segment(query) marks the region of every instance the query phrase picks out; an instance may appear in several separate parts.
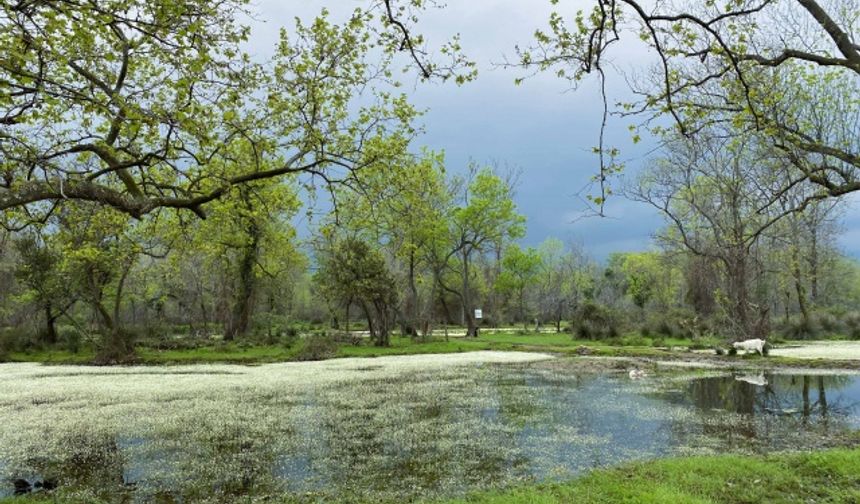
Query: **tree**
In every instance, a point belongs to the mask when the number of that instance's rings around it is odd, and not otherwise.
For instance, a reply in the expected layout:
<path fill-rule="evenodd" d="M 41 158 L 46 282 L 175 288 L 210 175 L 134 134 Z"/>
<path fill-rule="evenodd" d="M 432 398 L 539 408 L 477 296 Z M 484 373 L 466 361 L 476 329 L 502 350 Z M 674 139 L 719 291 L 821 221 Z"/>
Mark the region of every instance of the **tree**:
<path fill-rule="evenodd" d="M 620 270 L 626 278 L 626 293 L 632 300 L 636 306 L 643 310 L 649 301 L 657 305 L 662 310 L 666 310 L 674 304 L 678 296 L 680 280 L 680 272 L 669 263 L 665 255 L 655 252 L 639 252 L 620 255 Z"/>
<path fill-rule="evenodd" d="M 539 318 L 544 319 L 551 319 L 556 321 L 556 332 L 561 332 L 561 323 L 566 307 L 566 293 L 570 291 L 570 286 L 573 281 L 573 276 L 565 271 L 565 245 L 560 239 L 549 237 L 539 245 L 537 251 L 540 257 L 540 268 L 537 280 L 538 291 L 537 296 L 537 302 L 539 309 Z"/>
<path fill-rule="evenodd" d="M 289 222 L 300 206 L 295 191 L 284 181 L 262 180 L 237 187 L 211 206 L 210 217 L 204 221 L 193 223 L 192 240 L 183 250 L 189 254 L 198 254 L 202 251 L 214 273 L 220 277 L 222 302 L 219 317 L 223 324 L 225 340 L 233 340 L 243 336 L 249 331 L 263 278 L 273 282 L 285 282 L 289 270 L 300 260 L 294 243 L 295 231 Z"/>
<path fill-rule="evenodd" d="M 447 191 L 443 155 L 428 151 L 415 155 L 406 153 L 390 163 L 371 166 L 356 175 L 357 191 L 340 190 L 336 197 L 337 205 L 324 226 L 331 228 L 336 227 L 350 236 L 361 237 L 371 242 L 379 243 L 393 263 L 395 276 L 403 279 L 398 285 L 406 284 L 399 316 L 404 334 L 417 335 L 421 323 L 422 315 L 428 302 L 419 291 L 421 276 L 428 264 L 428 248 L 435 237 L 445 233 L 443 218 L 445 209 L 450 205 L 450 195 Z"/>
<path fill-rule="evenodd" d="M 783 182 L 779 160 L 771 149 L 756 142 L 756 138 L 738 139 L 713 132 L 713 135 L 699 135 L 696 140 L 680 138 L 672 144 L 667 157 L 658 161 L 642 175 L 631 196 L 656 207 L 669 220 L 670 228 L 661 239 L 680 245 L 694 254 L 718 261 L 724 269 L 727 284 L 723 299 L 729 314 L 728 321 L 734 328 L 735 337 L 740 339 L 765 336 L 768 306 L 751 298 L 750 285 L 758 273 L 754 249 L 762 237 L 783 214 L 779 203 L 787 194 L 778 188 Z"/>
<path fill-rule="evenodd" d="M 81 299 L 90 306 L 101 327 L 102 339 L 97 360 L 101 362 L 122 362 L 134 358 L 134 349 L 131 335 L 124 330 L 121 312 L 124 290 L 128 276 L 143 251 L 139 237 L 148 233 L 143 223 L 132 227 L 130 217 L 111 208 L 91 204 L 64 208 L 57 217 L 59 226 L 56 238 L 60 244 L 61 270 L 79 290 Z"/>
<path fill-rule="evenodd" d="M 349 237 L 336 241 L 331 249 L 317 258 L 320 266 L 315 278 L 324 297 L 343 303 L 357 303 L 364 312 L 372 340 L 378 346 L 388 346 L 390 342 L 390 333 L 392 318 L 391 312 L 397 300 L 393 279 L 381 254 L 362 240 Z"/>
<path fill-rule="evenodd" d="M 488 168 L 478 169 L 473 166 L 470 171 L 468 180 L 459 181 L 457 206 L 453 207 L 447 217 L 449 224 L 449 242 L 451 246 L 443 261 L 447 266 L 457 268 L 460 279 L 460 290 L 445 286 L 446 290 L 457 292 L 461 305 L 467 328 L 467 336 L 477 337 L 477 328 L 473 314 L 472 272 L 471 267 L 475 256 L 486 251 L 490 246 L 521 237 L 525 232 L 525 218 L 516 212 L 516 206 L 512 198 L 513 188 L 511 183 L 501 178 Z M 457 258 L 457 265 L 453 266 L 451 260 Z"/>
<path fill-rule="evenodd" d="M 513 243 L 505 249 L 502 261 L 502 270 L 495 287 L 502 292 L 513 294 L 517 301 L 519 318 L 525 328 L 528 321 L 526 302 L 526 290 L 535 284 L 542 267 L 541 255 L 533 248 L 522 249 Z"/>
<path fill-rule="evenodd" d="M 138 219 L 161 208 L 186 209 L 205 217 L 204 205 L 225 195 L 234 186 L 293 173 L 305 174 L 328 185 L 349 182 L 352 173 L 388 154 L 384 149 L 372 150 L 377 138 L 400 135 L 405 143 L 412 134 L 410 123 L 416 113 L 401 96 L 382 88 L 391 80 L 391 59 L 398 50 L 395 24 L 373 22 L 385 7 L 378 3 L 357 11 L 341 27 L 330 23 L 325 11 L 308 24 L 298 23 L 291 37 L 284 30 L 272 61 L 258 64 L 240 49 L 250 31 L 236 21 L 244 12 L 244 0 L 123 0 L 106 3 L 61 1 L 37 2 L 23 1 L 5 2 L 0 9 L 0 81 L 4 84 L 0 93 L 0 158 L 0 207 L 8 227 L 43 221 L 61 206 L 80 200 L 111 207 Z M 246 153 L 241 163 L 234 163 L 237 151 Z"/>
<path fill-rule="evenodd" d="M 653 6 L 637 0 L 601 0 L 589 11 L 580 11 L 570 18 L 560 11 L 563 1 L 549 19 L 549 30 L 538 30 L 534 46 L 518 49 L 520 66 L 551 71 L 575 84 L 591 73 L 605 81 L 615 47 L 639 38 L 656 55 L 654 68 L 649 78 L 633 80 L 632 90 L 641 100 L 621 106 L 620 115 L 643 115 L 659 136 L 666 132 L 665 121 L 654 120 L 667 115 L 675 125 L 674 132 L 688 137 L 716 124 L 730 124 L 741 134 L 755 133 L 767 138 L 771 145 L 782 152 L 795 171 L 783 186 L 788 188 L 804 180 L 818 187 L 804 201 L 812 201 L 860 190 L 860 142 L 856 133 L 860 119 L 860 47 L 857 43 L 858 9 L 852 0 L 825 2 L 810 0 L 757 0 L 661 2 Z M 606 179 L 616 167 L 602 161 L 609 151 L 600 135 L 601 172 L 598 176 L 602 190 L 598 204 L 609 194 Z M 604 128 L 610 109 L 605 106 Z"/>
<path fill-rule="evenodd" d="M 29 292 L 28 296 L 44 314 L 45 324 L 44 331 L 41 335 L 45 344 L 52 345 L 57 342 L 56 321 L 67 312 L 77 300 L 74 287 L 70 283 L 69 279 L 60 268 L 61 258 L 57 250 L 49 243 L 45 237 L 37 233 L 33 233 L 19 238 L 15 243 L 20 257 L 15 273 L 20 282 L 28 288 Z"/>

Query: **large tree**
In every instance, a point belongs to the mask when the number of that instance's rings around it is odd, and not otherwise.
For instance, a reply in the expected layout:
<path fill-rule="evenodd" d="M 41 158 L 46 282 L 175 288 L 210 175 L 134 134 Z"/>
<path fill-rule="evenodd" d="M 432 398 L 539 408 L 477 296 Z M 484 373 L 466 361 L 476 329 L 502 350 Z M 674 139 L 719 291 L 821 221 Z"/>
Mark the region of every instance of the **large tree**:
<path fill-rule="evenodd" d="M 366 318 L 371 338 L 376 346 L 388 346 L 390 342 L 390 333 L 393 309 L 397 299 L 393 278 L 386 265 L 382 254 L 363 241 L 352 237 L 348 237 L 333 241 L 331 248 L 321 252 L 317 258 L 320 265 L 315 277 L 323 296 L 330 300 L 345 304 L 355 303 L 360 306 Z"/>
<path fill-rule="evenodd" d="M 503 293 L 513 295 L 517 306 L 517 315 L 525 330 L 529 319 L 527 307 L 527 291 L 536 284 L 542 269 L 542 257 L 536 249 L 530 247 L 524 250 L 514 243 L 505 248 L 501 263 L 502 269 L 495 285 L 496 289 Z"/>
<path fill-rule="evenodd" d="M 444 212 L 450 205 L 450 195 L 447 191 L 443 155 L 424 150 L 419 154 L 405 153 L 397 159 L 368 167 L 355 177 L 355 190 L 341 190 L 336 193 L 336 206 L 328 217 L 325 228 L 340 227 L 341 232 L 377 243 L 387 251 L 397 276 L 403 279 L 405 293 L 399 315 L 403 334 L 417 335 L 418 328 L 429 323 L 425 308 L 430 300 L 420 290 L 421 278 L 429 263 L 431 241 L 445 233 Z"/>
<path fill-rule="evenodd" d="M 68 201 L 96 202 L 138 218 L 162 207 L 186 209 L 203 216 L 206 204 L 226 194 L 232 186 L 291 173 L 302 173 L 331 185 L 351 178 L 351 173 L 387 154 L 381 148 L 366 156 L 378 138 L 401 135 L 406 140 L 413 134 L 409 124 L 415 113 L 391 87 L 393 54 L 401 50 L 404 34 L 386 2 L 372 2 L 338 26 L 328 20 L 325 11 L 309 23 L 298 22 L 292 33 L 283 32 L 271 62 L 255 62 L 240 49 L 250 30 L 238 22 L 246 8 L 244 0 L 123 0 L 99 2 L 17 0 L 0 5 L 0 206 L 7 227 L 42 220 Z M 450 75 L 449 66 L 424 67 L 427 77 Z M 236 164 L 235 152 L 246 154 Z"/>
<path fill-rule="evenodd" d="M 518 49 L 521 65 L 538 70 L 551 70 L 575 83 L 590 74 L 598 74 L 601 81 L 611 77 L 614 56 L 628 49 L 639 40 L 652 51 L 654 66 L 628 81 L 638 99 L 615 110 L 624 116 L 641 114 L 659 135 L 666 131 L 666 121 L 656 119 L 669 117 L 676 132 L 689 137 L 717 123 L 730 124 L 741 134 L 758 133 L 780 151 L 795 168 L 785 187 L 808 180 L 818 188 L 799 204 L 860 190 L 860 53 L 858 26 L 860 11 L 856 0 L 756 0 L 653 2 L 634 0 L 600 0 L 589 10 L 575 12 L 568 1 L 551 0 L 556 6 L 546 30 L 538 30 L 534 45 Z M 601 204 L 608 192 L 606 179 L 616 167 L 603 160 L 599 177 L 603 191 L 596 201 Z M 602 158 L 613 150 L 604 144 L 602 133 L 598 150 Z M 613 111 L 606 103 L 606 115 Z"/>
<path fill-rule="evenodd" d="M 49 238 L 39 233 L 34 232 L 20 237 L 15 243 L 19 255 L 19 259 L 15 273 L 16 277 L 27 289 L 25 296 L 43 313 L 45 324 L 44 329 L 40 334 L 42 342 L 52 346 L 58 339 L 56 323 L 61 316 L 67 315 L 67 310 L 77 301 L 76 287 L 70 284 L 69 277 L 61 270 L 61 256 L 55 244 L 52 244 Z"/>
<path fill-rule="evenodd" d="M 784 214 L 781 204 L 786 195 L 782 190 L 786 169 L 781 158 L 774 156 L 772 149 L 753 138 L 741 140 L 712 131 L 707 135 L 701 135 L 695 140 L 680 137 L 671 144 L 666 157 L 657 161 L 641 176 L 637 187 L 631 193 L 633 197 L 654 206 L 666 217 L 670 224 L 662 239 L 680 246 L 698 256 L 714 260 L 721 265 L 726 283 L 721 299 L 736 338 L 765 336 L 768 305 L 753 295 L 751 287 L 760 277 L 761 269 L 755 251 L 765 233 L 773 231 L 775 222 Z"/>
<path fill-rule="evenodd" d="M 525 218 L 518 213 L 513 198 L 513 185 L 511 180 L 503 178 L 488 168 L 479 169 L 473 166 L 470 170 L 468 178 L 460 180 L 457 187 L 455 203 L 447 217 L 448 223 L 448 238 L 449 248 L 444 261 L 447 266 L 455 270 L 460 280 L 458 289 L 446 286 L 447 290 L 456 292 L 460 300 L 468 336 L 477 336 L 477 328 L 473 312 L 474 307 L 473 278 L 473 261 L 477 256 L 490 250 L 490 248 L 525 235 Z"/>

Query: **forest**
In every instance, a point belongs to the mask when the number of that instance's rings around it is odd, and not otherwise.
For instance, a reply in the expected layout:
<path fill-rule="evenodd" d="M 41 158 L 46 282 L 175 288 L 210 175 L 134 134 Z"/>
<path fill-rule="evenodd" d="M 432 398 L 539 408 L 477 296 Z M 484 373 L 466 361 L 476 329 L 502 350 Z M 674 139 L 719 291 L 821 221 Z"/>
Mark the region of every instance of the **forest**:
<path fill-rule="evenodd" d="M 598 1 L 548 0 L 535 27 L 523 1 L 463 6 L 420 0 L 255 4 L 244 0 L 10 0 L 0 6 L 0 423 L 0 502 L 661 502 L 853 502 L 860 498 L 860 260 L 855 249 L 860 166 L 860 5 L 856 0 Z M 493 157 L 463 162 L 455 146 L 471 142 L 476 150 L 507 124 L 488 124 L 483 132 L 442 122 L 425 104 L 427 94 L 450 116 L 460 92 L 503 75 L 516 93 L 551 82 L 565 92 L 546 98 L 577 107 L 569 145 L 544 142 L 540 110 L 521 120 L 535 127 L 515 143 L 535 161 L 524 167 Z M 596 254 L 603 236 L 578 222 L 552 225 L 534 202 L 558 199 L 601 227 L 625 201 L 630 235 L 643 230 L 636 212 L 660 217 L 647 243 Z M 543 165 L 569 148 L 588 153 L 588 165 L 568 168 L 588 184 L 578 192 Z M 512 20 L 532 35 L 523 41 L 505 33 L 499 61 L 469 46 Z M 478 118 L 517 104 L 475 102 L 460 112 Z M 447 136 L 431 137 L 437 124 L 448 124 Z M 465 34 L 448 29 L 468 21 Z"/>
<path fill-rule="evenodd" d="M 218 341 L 294 345 L 309 337 L 346 341 L 348 331 L 368 331 L 368 345 L 388 346 L 392 333 L 426 341 L 447 329 L 465 328 L 468 336 L 502 327 L 570 333 L 572 338 L 616 341 L 630 335 L 696 340 L 705 345 L 751 337 L 790 339 L 860 338 L 860 263 L 840 253 L 835 241 L 847 206 L 837 200 L 812 203 L 804 212 L 779 217 L 793 202 L 757 194 L 762 167 L 746 164 L 746 159 L 775 154 L 751 152 L 759 146 L 708 144 L 693 166 L 683 164 L 699 146 L 685 144 L 644 171 L 630 194 L 665 210 L 667 222 L 649 251 L 611 254 L 603 263 L 593 260 L 580 245 L 550 237 L 534 248 L 516 243 L 525 231 L 525 217 L 518 212 L 514 195 L 519 174 L 472 166 L 464 177 L 447 174 L 442 155 L 402 156 L 398 171 L 372 167 L 355 175 L 361 191 L 338 189 L 335 206 L 304 241 L 299 239 L 290 219 L 303 209 L 297 191 L 281 181 L 258 182 L 235 190 L 210 207 L 206 220 L 165 213 L 138 221 L 113 209 L 85 204 L 58 210 L 48 222 L 3 236 L 3 349 L 7 352 L 55 348 L 76 351 L 85 345 L 97 348 L 106 359 L 134 359 L 134 345 L 205 345 Z M 483 319 L 474 319 L 474 309 L 482 308 Z"/>

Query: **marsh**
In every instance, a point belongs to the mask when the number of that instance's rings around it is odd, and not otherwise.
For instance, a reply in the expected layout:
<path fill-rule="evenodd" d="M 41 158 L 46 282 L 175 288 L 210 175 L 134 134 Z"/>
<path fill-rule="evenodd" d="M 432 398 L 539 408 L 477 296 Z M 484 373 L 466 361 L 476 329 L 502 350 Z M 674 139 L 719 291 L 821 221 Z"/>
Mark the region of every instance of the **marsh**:
<path fill-rule="evenodd" d="M 14 479 L 57 482 L 61 493 L 91 500 L 146 502 L 154 500 L 185 502 L 241 500 L 250 496 L 276 496 L 311 501 L 397 501 L 453 497 L 479 489 L 507 487 L 525 482 L 568 479 L 590 469 L 635 460 L 677 455 L 814 449 L 851 444 L 860 425 L 860 376 L 851 374 L 761 372 L 766 384 L 749 383 L 748 372 L 655 369 L 643 380 L 630 381 L 623 361 L 597 366 L 572 358 L 553 358 L 544 354 L 476 352 L 472 353 L 245 366 L 217 365 L 106 368 L 7 364 L 0 367 L 0 479 L 5 482 L 0 495 L 12 495 Z"/>

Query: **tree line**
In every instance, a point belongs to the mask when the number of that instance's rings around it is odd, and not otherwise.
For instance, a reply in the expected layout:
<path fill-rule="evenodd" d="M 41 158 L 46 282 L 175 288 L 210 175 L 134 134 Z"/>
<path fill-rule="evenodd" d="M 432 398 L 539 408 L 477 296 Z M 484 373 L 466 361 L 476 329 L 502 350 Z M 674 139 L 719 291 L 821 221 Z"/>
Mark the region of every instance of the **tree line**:
<path fill-rule="evenodd" d="M 649 11 L 633 0 L 599 2 L 588 11 L 570 15 L 561 1 L 532 46 L 519 46 L 517 68 L 551 72 L 575 84 L 590 75 L 608 79 L 604 63 L 616 43 L 634 32 L 656 56 L 657 67 L 632 83 L 640 101 L 618 104 L 617 116 L 645 118 L 631 127 L 636 141 L 646 131 L 659 142 L 661 155 L 622 188 L 627 196 L 654 207 L 667 219 L 653 253 L 618 255 L 599 266 L 577 248 L 549 241 L 534 249 L 517 245 L 526 228 L 514 200 L 516 174 L 474 165 L 457 177 L 446 172 L 442 155 L 418 148 L 420 112 L 409 103 L 398 76 L 416 70 L 419 79 L 467 82 L 477 76 L 458 39 L 428 41 L 418 33 L 423 12 L 436 2 L 369 1 L 338 23 L 325 11 L 282 32 L 271 58 L 259 62 L 242 50 L 251 32 L 240 20 L 252 12 L 243 0 L 124 0 L 108 3 L 16 1 L 0 5 L 0 186 L 2 285 L 0 318 L 12 340 L 45 345 L 96 333 L 102 359 L 113 362 L 134 354 L 134 338 L 146 332 L 163 337 L 177 330 L 238 340 L 261 335 L 273 340 L 298 319 L 345 329 L 358 316 L 376 344 L 387 345 L 393 330 L 420 338 L 440 325 L 462 324 L 470 337 L 479 333 L 473 310 L 483 307 L 490 325 L 513 323 L 566 325 L 582 337 L 610 337 L 676 310 L 677 333 L 735 338 L 771 335 L 777 322 L 802 337 L 825 325 L 842 332 L 855 330 L 856 266 L 835 248 L 842 196 L 857 190 L 860 50 L 853 41 L 857 9 L 849 2 L 753 0 L 680 4 Z M 610 179 L 623 171 L 616 150 L 602 141 L 612 111 L 607 105 L 595 152 L 600 160 L 591 201 L 600 213 L 615 189 Z M 315 198 L 330 201 L 331 211 L 314 221 L 310 239 L 298 241 L 293 219 Z"/>

